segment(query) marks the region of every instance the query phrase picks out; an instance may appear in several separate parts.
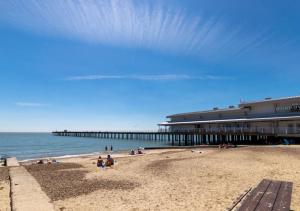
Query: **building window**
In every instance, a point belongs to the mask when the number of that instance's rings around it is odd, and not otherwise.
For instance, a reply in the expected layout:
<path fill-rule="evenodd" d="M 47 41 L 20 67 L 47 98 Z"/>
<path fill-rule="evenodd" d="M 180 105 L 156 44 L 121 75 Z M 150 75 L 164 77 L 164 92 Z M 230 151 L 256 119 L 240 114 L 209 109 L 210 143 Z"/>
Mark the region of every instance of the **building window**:
<path fill-rule="evenodd" d="M 292 124 L 288 124 L 288 133 L 293 133 L 294 131 L 294 125 Z"/>
<path fill-rule="evenodd" d="M 298 132 L 300 132 L 300 124 L 298 124 L 296 125 L 297 131 Z"/>

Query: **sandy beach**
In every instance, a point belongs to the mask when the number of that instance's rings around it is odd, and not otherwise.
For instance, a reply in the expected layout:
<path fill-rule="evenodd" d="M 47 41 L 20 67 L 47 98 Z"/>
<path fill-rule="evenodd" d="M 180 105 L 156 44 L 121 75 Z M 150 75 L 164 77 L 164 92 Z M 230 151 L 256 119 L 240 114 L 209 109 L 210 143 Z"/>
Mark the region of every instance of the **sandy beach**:
<path fill-rule="evenodd" d="M 54 204 L 56 210 L 157 210 L 226 210 L 239 195 L 250 188 L 255 186 L 264 178 L 290 181 L 294 183 L 293 190 L 291 210 L 300 210 L 300 161 L 300 146 L 256 146 L 225 149 L 205 149 L 163 150 L 146 151 L 146 155 L 132 156 L 119 154 L 115 155 L 117 163 L 113 168 L 100 169 L 95 166 L 97 156 L 89 156 L 64 159 L 57 165 L 26 165 L 26 169 L 34 176 Z"/>
<path fill-rule="evenodd" d="M 8 169 L 7 167 L 0 167 L 0 197 L 1 201 L 0 206 L 0 211 L 10 211 L 10 199 L 9 195 L 10 191 L 9 174 Z"/>

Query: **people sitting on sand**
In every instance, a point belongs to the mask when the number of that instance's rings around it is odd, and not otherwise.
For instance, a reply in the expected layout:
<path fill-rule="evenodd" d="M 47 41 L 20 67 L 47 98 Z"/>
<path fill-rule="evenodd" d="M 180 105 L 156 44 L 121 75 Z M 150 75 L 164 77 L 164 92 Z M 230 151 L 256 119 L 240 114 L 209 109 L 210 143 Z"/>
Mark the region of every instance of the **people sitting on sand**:
<path fill-rule="evenodd" d="M 99 156 L 97 162 L 97 167 L 104 167 L 104 163 L 102 158 L 100 157 L 102 156 Z"/>
<path fill-rule="evenodd" d="M 37 164 L 44 164 L 44 161 L 43 160 L 39 160 L 38 162 L 37 160 Z"/>
<path fill-rule="evenodd" d="M 144 153 L 140 150 L 142 149 L 138 149 L 137 155 L 138 154 L 142 154 Z"/>
<path fill-rule="evenodd" d="M 130 155 L 135 155 L 135 151 L 133 150 L 131 150 L 129 154 Z"/>
<path fill-rule="evenodd" d="M 223 149 L 228 149 L 229 146 L 228 143 L 221 143 L 223 144 L 219 144 L 219 149 L 225 148 Z"/>
<path fill-rule="evenodd" d="M 109 167 L 113 165 L 114 165 L 114 159 L 110 156 L 112 155 L 107 155 L 107 160 L 105 164 L 105 165 Z"/>
<path fill-rule="evenodd" d="M 54 164 L 59 164 L 59 163 L 56 159 L 52 159 L 51 163 Z"/>

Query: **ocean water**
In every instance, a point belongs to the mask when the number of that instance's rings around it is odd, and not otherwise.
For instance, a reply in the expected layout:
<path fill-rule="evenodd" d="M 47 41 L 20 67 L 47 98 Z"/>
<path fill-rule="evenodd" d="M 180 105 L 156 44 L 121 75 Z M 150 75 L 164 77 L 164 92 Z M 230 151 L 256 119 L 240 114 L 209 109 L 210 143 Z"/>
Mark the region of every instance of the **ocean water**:
<path fill-rule="evenodd" d="M 81 154 L 87 154 L 96 153 L 104 151 L 105 147 L 106 146 L 110 147 L 112 145 L 114 151 L 120 151 L 125 150 L 136 149 L 139 147 L 151 147 L 166 146 L 166 143 L 157 141 L 137 140 L 104 139 L 92 138 L 70 137 L 65 137 L 55 136 L 50 133 L 0 133 L 0 155 L 4 155 L 17 157 L 18 160 L 32 159 L 44 157 L 50 157 L 69 156 Z"/>

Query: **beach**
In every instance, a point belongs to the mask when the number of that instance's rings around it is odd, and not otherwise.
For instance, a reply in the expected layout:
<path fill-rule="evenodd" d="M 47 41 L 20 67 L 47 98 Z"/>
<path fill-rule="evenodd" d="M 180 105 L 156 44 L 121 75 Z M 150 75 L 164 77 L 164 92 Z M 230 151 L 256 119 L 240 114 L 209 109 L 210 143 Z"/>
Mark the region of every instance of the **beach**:
<path fill-rule="evenodd" d="M 209 148 L 187 149 L 175 149 L 143 151 L 147 154 L 130 156 L 125 154 L 118 154 L 114 155 L 116 163 L 113 167 L 104 169 L 96 167 L 97 156 L 86 156 L 61 159 L 59 164 L 30 165 L 22 163 L 41 186 L 43 191 L 48 195 L 57 211 L 66 210 L 181 210 L 226 210 L 238 196 L 250 188 L 254 188 L 263 178 L 278 180 L 284 180 L 293 182 L 293 189 L 291 210 L 300 210 L 300 161 L 300 146 L 251 146 L 226 149 Z"/>
<path fill-rule="evenodd" d="M 9 197 L 10 192 L 9 175 L 8 168 L 6 167 L 0 167 L 0 197 L 1 201 L 0 206 L 0 211 L 10 211 L 10 195 Z"/>

